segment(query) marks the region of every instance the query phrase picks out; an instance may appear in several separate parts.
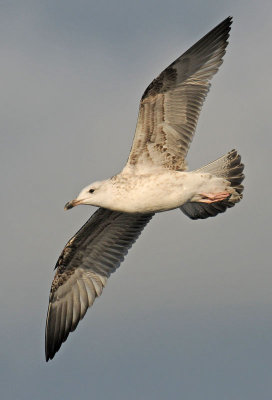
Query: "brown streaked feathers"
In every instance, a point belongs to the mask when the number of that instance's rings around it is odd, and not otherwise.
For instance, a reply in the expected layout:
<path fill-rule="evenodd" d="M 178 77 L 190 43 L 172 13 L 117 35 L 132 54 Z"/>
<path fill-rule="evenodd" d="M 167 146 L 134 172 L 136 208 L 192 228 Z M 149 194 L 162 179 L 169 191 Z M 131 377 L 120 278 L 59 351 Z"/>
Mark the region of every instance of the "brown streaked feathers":
<path fill-rule="evenodd" d="M 186 170 L 185 158 L 192 140 L 202 106 L 210 86 L 210 81 L 222 63 L 222 59 L 225 53 L 232 19 L 229 17 L 211 31 L 169 66 L 156 78 L 150 84 L 145 91 L 141 99 L 137 124 L 134 139 L 126 168 L 166 168 L 176 170 Z"/>
<path fill-rule="evenodd" d="M 136 240 L 145 226 L 154 214 L 131 214 L 121 213 L 99 208 L 79 231 L 66 245 L 56 265 L 57 270 L 52 285 L 49 300 L 46 328 L 46 360 L 52 359 L 71 331 L 75 330 L 78 323 L 84 316 L 87 310 L 93 303 L 96 297 L 101 294 L 108 278 L 122 262 L 128 250 Z"/>

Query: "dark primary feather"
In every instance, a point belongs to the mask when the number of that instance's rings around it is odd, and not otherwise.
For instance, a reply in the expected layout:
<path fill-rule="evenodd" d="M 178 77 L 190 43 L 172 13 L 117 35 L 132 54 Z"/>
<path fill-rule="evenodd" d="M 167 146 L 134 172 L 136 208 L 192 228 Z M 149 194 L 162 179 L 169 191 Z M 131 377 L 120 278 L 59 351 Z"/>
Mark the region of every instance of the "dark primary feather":
<path fill-rule="evenodd" d="M 123 260 L 128 250 L 136 240 L 154 214 L 127 214 L 99 208 L 71 240 L 66 245 L 56 265 L 57 270 L 51 288 L 46 326 L 46 360 L 52 359 L 71 331 L 75 330 L 79 322 L 84 316 L 87 310 L 93 303 L 96 297 L 100 295 L 109 276 L 113 273 Z"/>
<path fill-rule="evenodd" d="M 195 131 L 200 111 L 210 86 L 210 81 L 222 63 L 227 45 L 232 18 L 228 17 L 200 40 L 169 66 L 147 87 L 141 99 L 137 125 L 133 143 L 126 168 L 135 168 L 162 167 L 177 170 L 184 170 L 186 166 L 185 159 Z"/>

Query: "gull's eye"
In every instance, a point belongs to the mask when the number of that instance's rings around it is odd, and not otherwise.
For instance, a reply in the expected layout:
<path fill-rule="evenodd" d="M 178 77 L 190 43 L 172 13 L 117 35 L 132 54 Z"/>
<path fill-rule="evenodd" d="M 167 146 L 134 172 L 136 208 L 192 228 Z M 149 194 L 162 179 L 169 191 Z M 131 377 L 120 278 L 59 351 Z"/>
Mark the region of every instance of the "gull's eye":
<path fill-rule="evenodd" d="M 89 193 L 93 193 L 95 190 L 96 189 L 91 189 L 90 188 Z"/>

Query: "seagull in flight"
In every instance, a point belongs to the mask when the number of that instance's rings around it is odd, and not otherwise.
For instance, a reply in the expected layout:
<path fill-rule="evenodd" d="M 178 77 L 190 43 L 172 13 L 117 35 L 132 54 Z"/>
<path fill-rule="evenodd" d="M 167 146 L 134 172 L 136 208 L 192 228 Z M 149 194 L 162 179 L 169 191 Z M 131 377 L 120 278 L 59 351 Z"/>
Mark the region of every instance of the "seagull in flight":
<path fill-rule="evenodd" d="M 242 199 L 243 164 L 236 150 L 232 150 L 222 157 L 197 170 L 187 171 L 186 156 L 195 131 L 201 108 L 210 87 L 210 81 L 221 65 L 227 47 L 232 18 L 228 17 L 171 64 L 147 87 L 140 101 L 138 119 L 134 139 L 127 163 L 121 172 L 106 180 L 92 183 L 84 188 L 76 198 L 65 205 L 65 209 L 70 209 L 76 205 L 85 204 L 99 207 L 81 229 L 68 241 L 57 262 L 55 275 L 51 287 L 46 325 L 45 347 L 46 361 L 52 359 L 68 336 L 76 327 L 96 298 L 100 296 L 109 277 L 119 266 L 129 249 L 139 236 L 144 228 L 156 213 L 178 208 L 192 220 L 213 217 L 231 207 Z"/>

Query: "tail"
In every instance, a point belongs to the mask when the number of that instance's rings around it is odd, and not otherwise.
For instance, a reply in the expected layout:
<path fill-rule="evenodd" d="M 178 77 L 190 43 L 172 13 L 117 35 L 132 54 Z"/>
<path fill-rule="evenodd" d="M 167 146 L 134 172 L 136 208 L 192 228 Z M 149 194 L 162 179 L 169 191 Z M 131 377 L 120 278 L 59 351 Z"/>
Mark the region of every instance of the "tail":
<path fill-rule="evenodd" d="M 193 172 L 200 172 L 209 173 L 218 177 L 224 178 L 231 183 L 230 185 L 234 192 L 230 197 L 222 201 L 216 202 L 210 204 L 198 202 L 189 202 L 180 207 L 181 211 L 191 219 L 203 219 L 216 216 L 218 213 L 222 213 L 228 208 L 232 207 L 242 199 L 243 185 L 241 184 L 244 178 L 243 172 L 244 166 L 241 162 L 241 158 L 238 154 L 236 150 L 232 150 L 224 156 L 201 168 Z"/>

